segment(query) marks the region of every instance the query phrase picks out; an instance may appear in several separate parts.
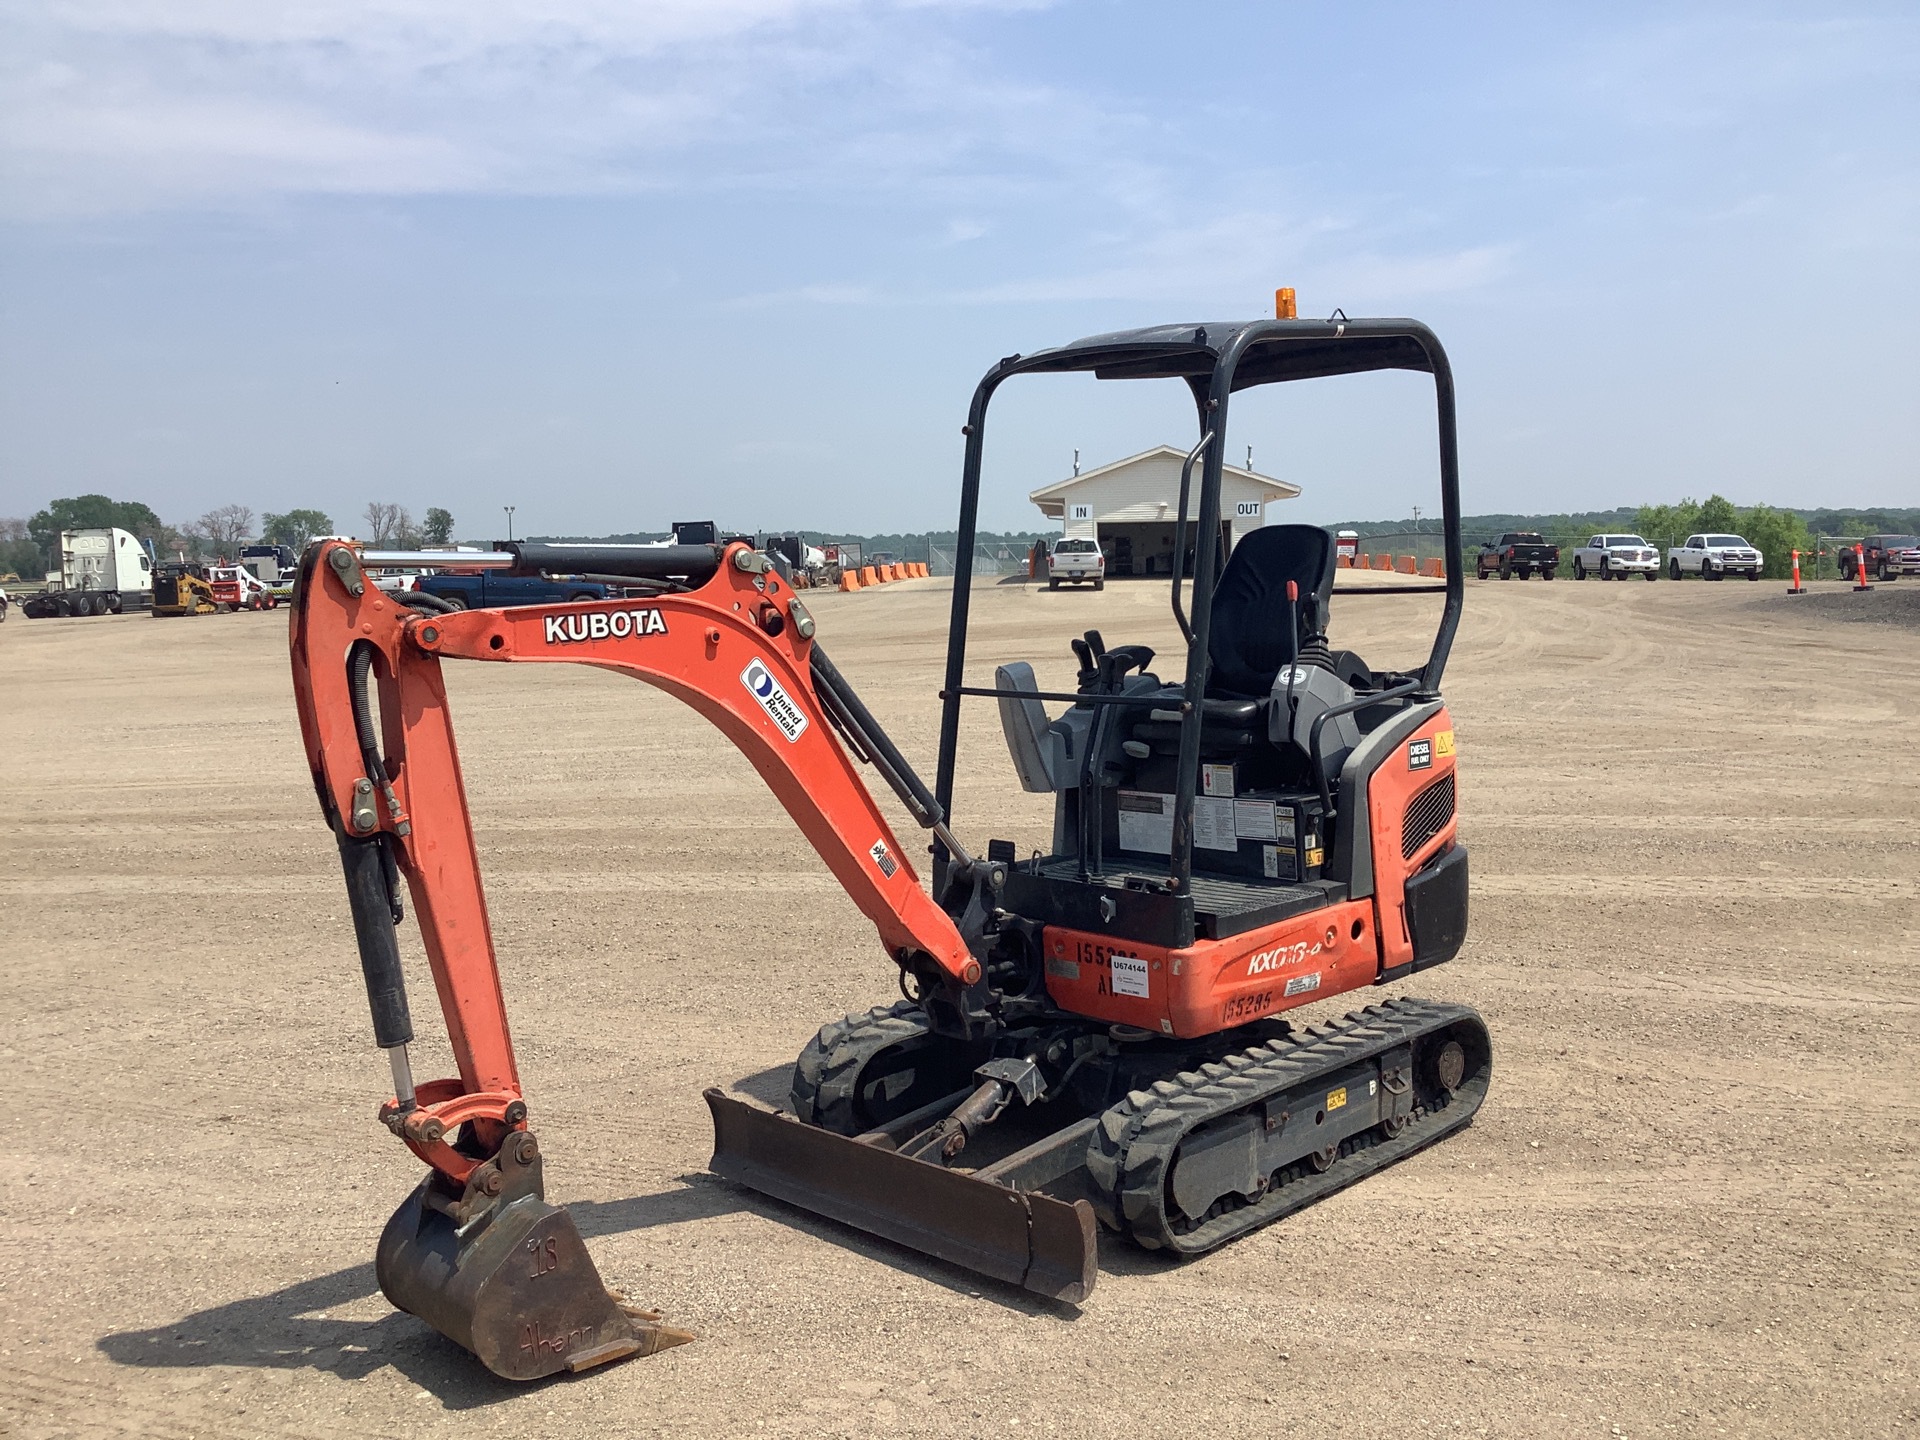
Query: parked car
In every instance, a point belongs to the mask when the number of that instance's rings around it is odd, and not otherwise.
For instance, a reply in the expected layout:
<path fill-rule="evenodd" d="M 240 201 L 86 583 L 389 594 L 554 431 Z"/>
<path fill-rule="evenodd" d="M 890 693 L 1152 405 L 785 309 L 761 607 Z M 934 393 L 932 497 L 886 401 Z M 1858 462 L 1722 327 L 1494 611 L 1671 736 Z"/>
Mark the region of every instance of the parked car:
<path fill-rule="evenodd" d="M 1883 581 L 1889 581 L 1900 575 L 1920 575 L 1920 536 L 1908 534 L 1879 534 L 1865 537 L 1861 544 L 1861 554 L 1857 556 L 1853 546 L 1840 550 L 1838 556 L 1841 578 L 1854 581 L 1857 561 L 1863 561 L 1866 573 Z"/>
<path fill-rule="evenodd" d="M 438 573 L 418 576 L 414 581 L 413 589 L 441 598 L 457 609 L 494 608 L 607 599 L 615 593 L 609 585 L 593 581 L 553 579 L 541 576 L 505 576 L 489 572 L 475 574 Z"/>
<path fill-rule="evenodd" d="M 1095 590 L 1103 590 L 1106 558 L 1095 539 L 1080 537 L 1058 537 L 1050 543 L 1047 556 L 1049 589 L 1057 589 L 1062 582 L 1076 584 L 1091 582 Z"/>
<path fill-rule="evenodd" d="M 1588 574 L 1597 574 L 1601 580 L 1624 579 L 1633 574 L 1642 574 L 1650 582 L 1657 578 L 1661 567 L 1657 549 L 1640 536 L 1629 534 L 1596 534 L 1574 554 L 1572 562 L 1573 578 L 1584 581 Z"/>
<path fill-rule="evenodd" d="M 1749 580 L 1760 580 L 1765 557 L 1740 536 L 1725 534 L 1696 534 L 1688 537 L 1684 545 L 1670 548 L 1668 552 L 1668 571 L 1670 579 L 1679 580 L 1690 573 L 1703 579 L 1720 580 L 1731 574 L 1745 574 Z"/>
<path fill-rule="evenodd" d="M 369 572 L 369 580 L 376 588 L 388 593 L 401 593 L 418 588 L 418 581 L 428 572 L 418 569 L 384 570 Z"/>
<path fill-rule="evenodd" d="M 1476 560 L 1476 577 L 1484 581 L 1492 572 L 1504 579 L 1518 577 L 1524 580 L 1538 572 L 1545 581 L 1555 578 L 1560 557 L 1558 549 L 1537 532 L 1506 532 L 1492 542 L 1481 547 Z"/>

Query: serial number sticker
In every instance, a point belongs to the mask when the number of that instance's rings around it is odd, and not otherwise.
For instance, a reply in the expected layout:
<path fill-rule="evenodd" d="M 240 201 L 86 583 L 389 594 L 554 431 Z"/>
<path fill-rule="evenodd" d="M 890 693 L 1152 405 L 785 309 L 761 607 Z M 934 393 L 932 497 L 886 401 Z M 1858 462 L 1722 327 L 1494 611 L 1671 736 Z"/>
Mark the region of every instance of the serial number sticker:
<path fill-rule="evenodd" d="M 1343 1107 L 1347 1104 L 1348 1094 L 1347 1089 L 1343 1087 L 1328 1093 L 1324 1108 L 1329 1112 Z"/>
<path fill-rule="evenodd" d="M 1434 752 L 1437 757 L 1453 756 L 1456 752 L 1455 732 L 1450 729 L 1438 732 L 1434 737 Z"/>
<path fill-rule="evenodd" d="M 1289 997 L 1298 994 L 1310 992 L 1319 989 L 1321 978 L 1319 971 L 1308 975 L 1299 976 L 1289 979 L 1284 986 L 1284 995 Z"/>
<path fill-rule="evenodd" d="M 1112 992 L 1116 995 L 1143 998 L 1149 997 L 1149 968 L 1147 962 L 1136 958 L 1115 955 L 1110 959 Z"/>
<path fill-rule="evenodd" d="M 1070 981 L 1078 981 L 1080 977 L 1080 965 L 1073 960 L 1049 957 L 1045 961 L 1045 972 L 1050 977 Z"/>

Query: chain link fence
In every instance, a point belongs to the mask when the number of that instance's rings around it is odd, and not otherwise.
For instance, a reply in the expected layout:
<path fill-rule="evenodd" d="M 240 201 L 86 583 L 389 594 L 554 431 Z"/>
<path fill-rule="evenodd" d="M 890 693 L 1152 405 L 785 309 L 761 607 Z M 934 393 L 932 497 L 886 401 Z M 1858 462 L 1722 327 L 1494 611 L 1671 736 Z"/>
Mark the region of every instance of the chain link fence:
<path fill-rule="evenodd" d="M 977 545 L 973 557 L 972 574 L 976 577 L 996 577 L 1028 573 L 1029 550 L 1027 546 L 996 542 Z M 935 545 L 930 547 L 929 572 L 935 576 L 953 576 L 956 572 L 956 551 Z"/>

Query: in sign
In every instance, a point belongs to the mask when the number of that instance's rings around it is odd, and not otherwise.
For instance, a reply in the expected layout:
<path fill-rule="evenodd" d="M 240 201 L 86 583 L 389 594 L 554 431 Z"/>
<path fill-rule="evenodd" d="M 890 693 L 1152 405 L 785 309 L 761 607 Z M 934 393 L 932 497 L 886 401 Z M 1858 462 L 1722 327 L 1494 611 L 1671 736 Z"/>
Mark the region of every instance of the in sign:
<path fill-rule="evenodd" d="M 1073 521 L 1086 521 L 1092 519 L 1093 511 L 1091 504 L 1074 504 L 1069 507 L 1068 518 Z"/>

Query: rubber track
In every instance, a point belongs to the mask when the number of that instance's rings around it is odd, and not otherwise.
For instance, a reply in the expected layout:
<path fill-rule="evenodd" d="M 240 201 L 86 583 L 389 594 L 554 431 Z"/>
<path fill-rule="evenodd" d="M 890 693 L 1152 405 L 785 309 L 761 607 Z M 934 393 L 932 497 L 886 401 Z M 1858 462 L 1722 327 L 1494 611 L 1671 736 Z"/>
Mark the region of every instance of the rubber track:
<path fill-rule="evenodd" d="M 1201 1254 L 1301 1209 L 1466 1126 L 1478 1108 L 1489 1080 L 1490 1062 L 1437 1109 L 1416 1109 L 1406 1128 L 1392 1140 L 1380 1138 L 1377 1128 L 1351 1138 L 1325 1173 L 1298 1162 L 1258 1199 L 1224 1210 L 1219 1205 L 1192 1228 L 1176 1228 L 1167 1210 L 1168 1179 L 1181 1141 L 1200 1126 L 1273 1096 L 1312 1086 L 1314 1080 L 1434 1032 L 1466 1022 L 1485 1033 L 1482 1018 L 1468 1006 L 1399 998 L 1348 1015 L 1343 1021 L 1260 1046 L 1134 1092 L 1104 1113 L 1090 1140 L 1087 1163 L 1101 1220 L 1146 1248 Z"/>
<path fill-rule="evenodd" d="M 890 1046 L 928 1033 L 929 1028 L 920 1006 L 905 999 L 887 1007 L 877 1007 L 862 1015 L 851 1015 L 825 1025 L 805 1047 L 796 1061 L 789 1099 L 797 1119 L 839 1134 L 854 1135 L 862 1130 L 855 1111 L 857 1085 L 863 1068 L 874 1055 Z"/>

